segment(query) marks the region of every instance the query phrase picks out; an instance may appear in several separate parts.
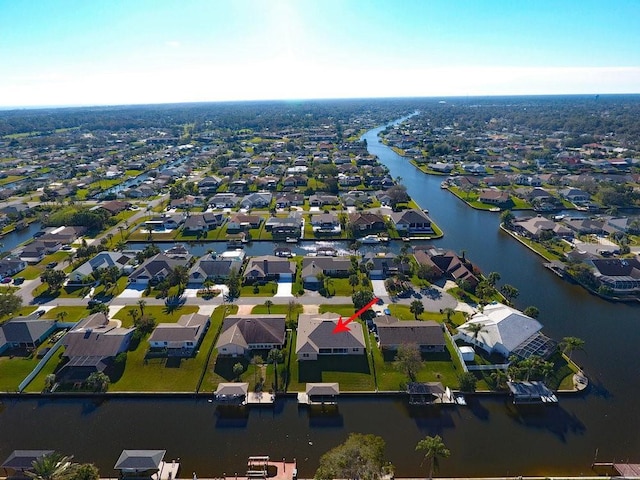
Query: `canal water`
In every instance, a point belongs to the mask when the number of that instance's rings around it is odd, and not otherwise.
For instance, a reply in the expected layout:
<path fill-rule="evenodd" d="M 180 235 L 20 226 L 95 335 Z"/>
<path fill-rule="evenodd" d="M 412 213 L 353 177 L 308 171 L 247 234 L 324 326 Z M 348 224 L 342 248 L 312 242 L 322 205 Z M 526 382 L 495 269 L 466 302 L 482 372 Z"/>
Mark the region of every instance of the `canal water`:
<path fill-rule="evenodd" d="M 503 282 L 519 288 L 518 307 L 538 306 L 545 333 L 554 338 L 576 336 L 586 340 L 585 352 L 574 352 L 574 358 L 583 365 L 593 384 L 587 395 L 561 396 L 559 407 L 516 409 L 502 397 L 490 396 L 471 399 L 469 407 L 411 410 L 403 399 L 390 397 L 366 398 L 341 397 L 336 414 L 312 413 L 298 406 L 293 398 L 280 401 L 274 409 L 253 409 L 247 413 L 231 416 L 223 414 L 205 399 L 113 399 L 99 403 L 88 400 L 48 399 L 0 400 L 0 458 L 5 459 L 13 449 L 54 448 L 76 456 L 76 460 L 96 462 L 104 476 L 114 474 L 113 467 L 121 449 L 167 449 L 167 459 L 181 458 L 184 478 L 195 472 L 202 477 L 242 472 L 248 455 L 297 458 L 300 477 L 312 477 L 321 454 L 344 440 L 350 432 L 373 433 L 386 438 L 388 459 L 396 465 L 396 476 L 426 476 L 426 468 L 414 446 L 423 436 L 440 434 L 453 454 L 441 463 L 441 476 L 589 475 L 593 460 L 640 460 L 640 416 L 635 414 L 640 381 L 636 371 L 639 357 L 640 309 L 635 305 L 608 303 L 561 279 L 542 267 L 541 259 L 498 230 L 499 215 L 471 209 L 439 187 L 441 178 L 424 175 L 377 140 L 378 128 L 365 134 L 369 149 L 406 185 L 410 194 L 445 232 L 444 238 L 433 243 L 458 252 L 462 251 L 485 272 L 499 271 Z"/>

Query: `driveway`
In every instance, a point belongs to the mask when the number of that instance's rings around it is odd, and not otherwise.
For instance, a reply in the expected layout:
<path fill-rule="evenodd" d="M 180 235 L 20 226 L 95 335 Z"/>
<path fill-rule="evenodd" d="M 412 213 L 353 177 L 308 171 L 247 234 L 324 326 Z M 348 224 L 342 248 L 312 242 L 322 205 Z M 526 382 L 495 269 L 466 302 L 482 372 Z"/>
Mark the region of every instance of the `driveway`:
<path fill-rule="evenodd" d="M 292 280 L 278 280 L 278 286 L 277 293 L 273 297 L 293 297 L 292 291 L 292 287 L 293 283 Z"/>
<path fill-rule="evenodd" d="M 125 290 L 116 298 L 141 298 L 143 293 L 147 286 L 141 285 L 133 285 L 129 284 Z"/>
<path fill-rule="evenodd" d="M 389 296 L 384 284 L 384 280 L 371 280 L 374 295 L 378 298 L 384 297 L 388 297 Z"/>

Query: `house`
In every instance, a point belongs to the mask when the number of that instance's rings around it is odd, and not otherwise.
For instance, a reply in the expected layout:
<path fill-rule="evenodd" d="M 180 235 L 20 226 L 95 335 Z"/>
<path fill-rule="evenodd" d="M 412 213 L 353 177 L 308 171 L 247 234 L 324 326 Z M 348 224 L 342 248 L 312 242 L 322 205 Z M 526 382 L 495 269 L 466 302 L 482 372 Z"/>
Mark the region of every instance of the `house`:
<path fill-rule="evenodd" d="M 199 207 L 205 205 L 205 198 L 201 196 L 187 195 L 183 197 L 171 200 L 170 204 L 170 208 L 175 209 L 175 208 L 186 209 L 191 209 L 195 207 Z"/>
<path fill-rule="evenodd" d="M 268 207 L 271 203 L 273 195 L 269 192 L 255 192 L 245 196 L 240 202 L 240 206 L 245 209 L 260 208 L 264 208 Z"/>
<path fill-rule="evenodd" d="M 566 238 L 573 236 L 573 231 L 560 223 L 549 220 L 541 216 L 535 216 L 537 217 L 513 220 L 512 225 L 514 230 L 522 234 L 532 238 L 540 238 L 541 235 L 548 235 Z"/>
<path fill-rule="evenodd" d="M 201 179 L 198 183 L 198 189 L 200 193 L 205 194 L 215 193 L 222 182 L 222 179 L 216 176 L 208 176 Z"/>
<path fill-rule="evenodd" d="M 120 478 L 165 478 L 161 476 L 161 469 L 166 450 L 123 450 L 114 467 L 115 470 L 120 470 Z"/>
<path fill-rule="evenodd" d="M 24 269 L 27 265 L 26 261 L 13 257 L 6 257 L 0 260 L 0 276 L 5 277 L 12 276 L 18 273 Z"/>
<path fill-rule="evenodd" d="M 159 323 L 149 337 L 149 344 L 152 349 L 165 351 L 168 356 L 187 357 L 193 356 L 196 352 L 210 324 L 210 319 L 208 315 L 202 315 L 195 313 L 186 315 L 182 315 L 176 323 Z"/>
<path fill-rule="evenodd" d="M 120 323 L 116 321 L 110 321 L 104 313 L 96 313 L 78 322 L 63 338 L 65 349 L 62 355 L 67 361 L 62 367 L 58 376 L 66 381 L 84 381 L 92 373 L 97 371 L 102 372 L 110 365 L 118 354 L 127 350 L 135 328 L 125 328 L 119 327 Z"/>
<path fill-rule="evenodd" d="M 333 331 L 337 324 L 340 316 L 330 312 L 323 314 L 300 314 L 298 322 L 296 345 L 295 351 L 299 361 L 306 361 L 317 360 L 319 356 L 332 355 L 364 355 L 366 351 L 362 325 L 357 322 L 350 323 L 348 331 L 334 335 Z"/>
<path fill-rule="evenodd" d="M 397 255 L 390 253 L 380 253 L 370 252 L 364 255 L 362 262 L 368 268 L 370 279 L 383 279 L 390 275 L 394 275 L 400 273 L 408 273 L 410 270 L 410 264 L 407 262 L 400 263 Z"/>
<path fill-rule="evenodd" d="M 378 344 L 381 349 L 396 351 L 401 345 L 414 344 L 418 346 L 421 352 L 444 352 L 446 348 L 446 343 L 442 327 L 442 325 L 434 321 L 400 321 L 395 317 L 388 315 L 384 315 L 375 318 L 374 322 L 379 339 Z"/>
<path fill-rule="evenodd" d="M 420 263 L 428 266 L 435 265 L 442 274 L 448 276 L 457 282 L 466 282 L 470 288 L 474 288 L 480 282 L 473 272 L 473 266 L 464 259 L 459 257 L 454 252 L 432 247 L 417 248 L 414 252 L 414 258 Z M 425 256 L 417 252 L 421 250 L 427 254 L 430 262 L 425 261 Z"/>
<path fill-rule="evenodd" d="M 42 320 L 35 316 L 29 316 L 25 317 L 16 317 L 5 322 L 0 325 L 0 353 L 11 348 L 17 348 L 34 349 L 44 341 L 57 327 L 57 323 L 53 320 Z"/>
<path fill-rule="evenodd" d="M 51 240 L 44 241 L 39 239 L 25 246 L 20 254 L 20 260 L 29 263 L 38 263 L 47 255 L 58 251 L 62 246 L 61 241 Z"/>
<path fill-rule="evenodd" d="M 288 192 L 284 193 L 278 193 L 276 197 L 276 208 L 285 208 L 291 206 L 300 206 L 304 204 L 304 195 L 297 193 Z"/>
<path fill-rule="evenodd" d="M 222 213 L 205 212 L 201 214 L 192 214 L 185 219 L 183 227 L 183 231 L 186 233 L 197 233 L 206 232 L 214 229 L 224 224 L 225 218 Z"/>
<path fill-rule="evenodd" d="M 623 259 L 594 259 L 590 262 L 594 267 L 594 275 L 600 283 L 612 289 L 615 293 L 622 294 L 640 292 L 640 261 L 636 258 L 625 258 Z"/>
<path fill-rule="evenodd" d="M 146 229 L 151 230 L 161 231 L 166 230 L 173 230 L 178 228 L 186 219 L 186 215 L 179 213 L 177 214 L 164 214 L 155 216 L 148 220 L 144 224 Z"/>
<path fill-rule="evenodd" d="M 285 325 L 286 315 L 233 315 L 225 318 L 216 345 L 219 355 L 228 355 L 232 356 L 247 355 L 256 350 L 262 350 L 281 349 L 285 342 Z"/>
<path fill-rule="evenodd" d="M 339 258 L 324 256 L 316 256 L 312 257 L 305 257 L 303 258 L 301 275 L 305 286 L 312 287 L 317 286 L 318 282 L 317 275 L 321 273 L 326 276 L 333 277 L 348 277 L 351 267 L 351 261 L 347 258 Z"/>
<path fill-rule="evenodd" d="M 375 232 L 385 230 L 386 228 L 385 220 L 382 216 L 368 212 L 357 212 L 349 215 L 349 222 L 353 227 L 354 231 L 363 233 L 370 232 Z"/>
<path fill-rule="evenodd" d="M 311 223 L 313 232 L 319 234 L 341 234 L 341 225 L 340 220 L 337 214 L 333 213 L 323 213 L 321 214 L 316 214 L 311 216 Z"/>
<path fill-rule="evenodd" d="M 582 203 L 590 201 L 590 194 L 582 190 L 574 188 L 567 188 L 559 191 L 560 195 L 567 200 L 573 203 Z"/>
<path fill-rule="evenodd" d="M 536 320 L 511 307 L 497 303 L 485 306 L 484 311 L 473 315 L 469 321 L 459 327 L 454 339 L 459 339 L 478 346 L 490 354 L 497 353 L 507 358 L 514 354 L 524 359 L 534 355 L 546 358 L 555 351 L 556 344 L 541 333 L 542 325 Z M 474 328 L 474 324 L 482 326 L 476 334 Z"/>
<path fill-rule="evenodd" d="M 210 205 L 215 208 L 219 209 L 228 208 L 234 208 L 239 201 L 239 197 L 234 193 L 216 193 L 210 200 Z"/>
<path fill-rule="evenodd" d="M 582 235 L 587 234 L 600 234 L 604 233 L 605 229 L 605 221 L 601 219 L 577 218 L 567 218 L 562 221 L 563 224 L 571 230 L 578 234 Z"/>
<path fill-rule="evenodd" d="M 390 217 L 397 231 L 402 234 L 423 233 L 433 233 L 430 218 L 422 210 L 414 209 L 410 209 L 397 212 L 391 212 Z"/>
<path fill-rule="evenodd" d="M 81 237 L 87 229 L 81 226 L 60 226 L 49 231 L 40 237 L 39 240 L 44 241 L 54 241 L 59 242 L 64 245 L 69 245 Z"/>
<path fill-rule="evenodd" d="M 244 274 L 244 278 L 250 282 L 258 280 L 265 280 L 282 279 L 280 280 L 292 279 L 296 271 L 296 264 L 285 259 L 271 255 L 253 257 L 249 261 Z"/>
<path fill-rule="evenodd" d="M 273 239 L 298 238 L 301 236 L 302 224 L 302 219 L 296 215 L 292 215 L 286 218 L 276 217 L 272 217 L 268 219 L 265 225 L 265 231 L 271 232 Z"/>
<path fill-rule="evenodd" d="M 112 216 L 117 214 L 130 208 L 132 203 L 123 201 L 116 200 L 112 200 L 114 201 L 109 201 L 102 204 L 97 207 L 109 212 Z"/>
<path fill-rule="evenodd" d="M 68 285 L 86 285 L 94 283 L 96 279 L 93 275 L 98 269 L 106 269 L 112 267 L 116 267 L 121 273 L 125 266 L 131 261 L 133 257 L 120 252 L 102 251 L 95 256 L 75 269 L 69 276 Z"/>
<path fill-rule="evenodd" d="M 485 203 L 502 206 L 507 204 L 511 202 L 509 194 L 505 191 L 494 189 L 484 189 L 480 192 L 478 200 L 483 203 Z"/>
<path fill-rule="evenodd" d="M 227 279 L 233 268 L 238 272 L 241 270 L 243 257 L 238 260 L 212 254 L 208 254 L 198 259 L 189 272 L 189 284 L 197 286 L 202 286 L 207 278 L 215 282 L 220 283 Z"/>
<path fill-rule="evenodd" d="M 230 233 L 235 233 L 246 230 L 259 228 L 263 220 L 261 216 L 238 213 L 230 217 L 230 218 L 227 224 L 227 231 Z"/>
<path fill-rule="evenodd" d="M 336 205 L 340 202 L 337 196 L 328 194 L 319 193 L 309 196 L 309 207 L 323 207 L 327 205 Z"/>
<path fill-rule="evenodd" d="M 166 278 L 176 266 L 187 266 L 188 259 L 182 258 L 173 258 L 161 253 L 160 253 L 148 259 L 129 276 L 129 282 L 136 284 L 145 285 L 149 284 L 153 285 L 158 283 Z"/>
<path fill-rule="evenodd" d="M 155 188 L 148 185 L 142 185 L 138 187 L 131 188 L 125 191 L 125 195 L 132 198 L 147 198 L 156 195 L 157 193 Z"/>

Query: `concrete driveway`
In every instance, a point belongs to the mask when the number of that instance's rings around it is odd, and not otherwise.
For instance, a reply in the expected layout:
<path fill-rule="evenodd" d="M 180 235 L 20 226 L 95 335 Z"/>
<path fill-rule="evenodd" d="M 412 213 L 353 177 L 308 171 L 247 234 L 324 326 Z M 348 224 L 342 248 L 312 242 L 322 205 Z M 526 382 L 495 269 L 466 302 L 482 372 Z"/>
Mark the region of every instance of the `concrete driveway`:
<path fill-rule="evenodd" d="M 292 291 L 292 287 L 293 283 L 292 280 L 278 280 L 278 286 L 277 293 L 273 297 L 293 297 Z"/>
<path fill-rule="evenodd" d="M 384 284 L 384 280 L 371 280 L 374 295 L 378 298 L 384 297 L 388 297 L 389 296 Z"/>
<path fill-rule="evenodd" d="M 125 290 L 116 298 L 141 298 L 143 293 L 147 286 L 141 285 L 133 285 L 129 284 Z"/>

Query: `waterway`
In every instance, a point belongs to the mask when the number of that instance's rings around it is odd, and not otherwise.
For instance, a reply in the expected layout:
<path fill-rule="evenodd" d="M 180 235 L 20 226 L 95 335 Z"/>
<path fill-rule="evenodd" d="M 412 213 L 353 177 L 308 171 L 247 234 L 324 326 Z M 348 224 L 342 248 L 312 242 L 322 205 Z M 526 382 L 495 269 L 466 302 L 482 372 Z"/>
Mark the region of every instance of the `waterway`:
<path fill-rule="evenodd" d="M 586 352 L 574 352 L 574 358 L 584 367 L 593 384 L 587 395 L 561 396 L 559 407 L 515 409 L 502 397 L 473 398 L 468 408 L 410 410 L 403 399 L 341 397 L 337 415 L 311 415 L 306 409 L 298 408 L 293 398 L 279 402 L 275 409 L 256 409 L 239 416 L 224 416 L 204 399 L 112 399 L 98 404 L 89 400 L 45 399 L 2 400 L 0 404 L 0 459 L 6 458 L 13 449 L 52 448 L 76 455 L 78 461 L 95 461 L 105 476 L 113 474 L 113 466 L 122 448 L 167 448 L 167 459 L 182 458 L 184 478 L 194 471 L 201 477 L 242 472 L 247 455 L 268 455 L 297 459 L 301 477 L 312 477 L 321 454 L 344 440 L 349 432 L 374 433 L 386 438 L 388 459 L 396 465 L 396 476 L 425 476 L 425 468 L 414 446 L 425 435 L 441 434 L 453 456 L 441 462 L 440 476 L 494 476 L 588 474 L 595 457 L 599 460 L 640 460 L 640 416 L 635 415 L 640 380 L 635 370 L 639 358 L 640 311 L 637 305 L 608 303 L 559 278 L 542 267 L 542 260 L 498 229 L 499 214 L 472 210 L 446 191 L 439 189 L 441 178 L 424 175 L 377 140 L 378 128 L 365 134 L 369 150 L 388 166 L 393 177 L 401 177 L 409 192 L 445 232 L 444 238 L 433 243 L 457 251 L 465 250 L 468 257 L 485 272 L 499 271 L 503 282 L 519 288 L 518 307 L 537 306 L 547 334 L 556 339 L 571 335 L 586 340 Z"/>

